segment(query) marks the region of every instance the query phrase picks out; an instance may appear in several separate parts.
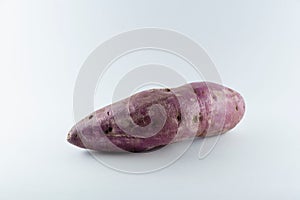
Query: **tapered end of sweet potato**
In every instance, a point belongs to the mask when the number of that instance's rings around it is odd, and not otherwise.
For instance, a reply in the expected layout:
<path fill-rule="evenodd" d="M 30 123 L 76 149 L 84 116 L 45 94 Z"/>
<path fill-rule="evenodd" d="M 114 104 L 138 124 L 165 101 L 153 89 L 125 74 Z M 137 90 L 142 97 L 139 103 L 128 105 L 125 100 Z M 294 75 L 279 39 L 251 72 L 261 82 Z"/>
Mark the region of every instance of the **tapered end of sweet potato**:
<path fill-rule="evenodd" d="M 67 141 L 72 144 L 81 148 L 85 148 L 85 147 L 81 140 L 75 127 L 73 127 L 70 131 L 67 136 Z"/>

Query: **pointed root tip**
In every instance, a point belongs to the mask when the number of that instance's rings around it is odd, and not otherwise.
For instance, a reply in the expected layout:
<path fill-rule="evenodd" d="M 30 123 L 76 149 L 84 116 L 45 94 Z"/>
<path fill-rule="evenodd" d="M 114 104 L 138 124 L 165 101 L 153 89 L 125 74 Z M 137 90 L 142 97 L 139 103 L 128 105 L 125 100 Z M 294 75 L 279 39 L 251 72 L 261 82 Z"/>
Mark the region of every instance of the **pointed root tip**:
<path fill-rule="evenodd" d="M 69 132 L 67 136 L 67 140 L 69 143 L 81 148 L 85 148 L 85 147 L 80 138 L 76 129 L 77 128 L 72 128 L 70 132 Z"/>

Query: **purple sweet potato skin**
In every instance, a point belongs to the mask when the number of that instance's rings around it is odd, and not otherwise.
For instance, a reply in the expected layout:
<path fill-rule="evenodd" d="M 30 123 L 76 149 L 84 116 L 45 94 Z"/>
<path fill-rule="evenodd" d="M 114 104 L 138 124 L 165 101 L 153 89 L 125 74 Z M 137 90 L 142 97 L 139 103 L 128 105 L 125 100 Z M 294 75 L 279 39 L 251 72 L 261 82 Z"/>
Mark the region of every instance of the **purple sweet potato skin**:
<path fill-rule="evenodd" d="M 245 111 L 245 103 L 241 95 L 235 91 L 231 89 L 215 83 L 205 82 L 195 82 L 171 89 L 152 89 L 138 93 L 130 97 L 98 110 L 88 116 L 77 123 L 68 134 L 67 141 L 79 147 L 100 151 L 106 151 L 117 152 L 121 151 L 142 152 L 171 143 L 193 138 L 196 136 L 201 137 L 208 136 L 212 136 L 224 133 L 235 127 L 239 123 L 243 116 Z M 150 118 L 149 107 L 157 103 L 162 106 L 165 111 L 166 120 L 162 128 L 155 134 L 149 137 L 140 137 L 125 131 L 119 127 L 115 118 L 116 112 L 120 112 L 124 106 L 128 106 L 129 114 L 128 116 L 137 126 L 144 127 L 150 124 L 152 120 L 160 120 L 159 116 L 155 118 Z M 188 112 L 193 109 L 192 104 L 187 101 L 183 104 L 179 104 L 180 96 L 186 98 L 192 102 L 198 103 L 199 111 L 196 111 L 197 115 L 188 118 L 183 115 L 182 111 Z M 133 130 L 127 122 L 129 119 L 125 118 L 121 121 L 128 124 L 126 130 Z M 190 131 L 194 124 L 196 128 L 195 132 Z M 189 93 L 192 89 L 193 94 Z"/>

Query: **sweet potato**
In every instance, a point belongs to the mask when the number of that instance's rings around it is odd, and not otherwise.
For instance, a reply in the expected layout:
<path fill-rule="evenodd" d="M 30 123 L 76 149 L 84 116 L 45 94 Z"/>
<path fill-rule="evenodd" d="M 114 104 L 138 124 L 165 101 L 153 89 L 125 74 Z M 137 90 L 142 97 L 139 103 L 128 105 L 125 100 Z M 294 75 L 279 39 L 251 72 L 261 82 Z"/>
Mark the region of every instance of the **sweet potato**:
<path fill-rule="evenodd" d="M 150 150 L 167 144 L 197 137 L 212 136 L 224 133 L 235 127 L 242 118 L 245 111 L 245 104 L 241 95 L 233 90 L 218 84 L 207 82 L 195 82 L 171 89 L 152 89 L 138 93 L 130 97 L 98 110 L 94 112 L 76 124 L 69 132 L 67 138 L 68 142 L 79 147 L 100 151 L 121 151 L 140 152 Z M 162 110 L 157 109 L 155 115 L 149 108 L 154 105 L 161 105 Z M 152 135 L 146 133 L 153 131 L 160 123 L 161 127 L 157 132 Z M 192 89 L 192 94 L 186 91 Z M 128 115 L 121 114 L 127 111 Z M 185 98 L 185 101 L 179 98 Z"/>

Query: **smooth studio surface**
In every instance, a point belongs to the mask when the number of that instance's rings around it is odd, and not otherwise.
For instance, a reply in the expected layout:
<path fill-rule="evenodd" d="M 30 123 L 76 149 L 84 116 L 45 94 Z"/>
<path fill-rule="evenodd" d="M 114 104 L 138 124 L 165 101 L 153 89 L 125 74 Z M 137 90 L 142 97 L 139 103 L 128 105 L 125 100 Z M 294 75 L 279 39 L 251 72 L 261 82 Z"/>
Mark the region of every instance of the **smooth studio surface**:
<path fill-rule="evenodd" d="M 145 200 L 162 199 L 203 199 L 207 200 L 220 199 L 300 199 L 300 130 L 299 126 L 300 110 L 299 78 L 300 26 L 300 0 L 278 1 L 157 1 L 58 1 L 15 1 L 1 0 L 0 5 L 0 88 L 1 92 L 0 171 L 0 199 L 132 199 L 136 198 Z M 77 76 L 83 63 L 96 47 L 113 36 L 122 32 L 143 27 L 156 27 L 174 30 L 186 35 L 201 45 L 206 51 L 215 64 L 225 86 L 231 87 L 243 95 L 246 102 L 246 113 L 240 124 L 234 129 L 221 137 L 214 149 L 205 159 L 199 160 L 198 156 L 201 140 L 195 141 L 182 157 L 169 167 L 152 173 L 136 175 L 119 172 L 105 166 L 92 157 L 89 153 L 67 143 L 66 135 L 74 123 L 73 108 L 73 92 Z M 156 63 L 164 62 L 190 81 L 200 80 L 188 66 L 177 58 L 155 52 L 141 54 L 137 53 L 115 63 L 103 78 L 103 85 L 95 91 L 95 107 L 99 108 L 111 102 L 112 88 L 132 66 L 152 62 Z M 112 155 L 102 155 L 109 161 Z M 120 70 L 120 65 L 128 67 Z"/>

